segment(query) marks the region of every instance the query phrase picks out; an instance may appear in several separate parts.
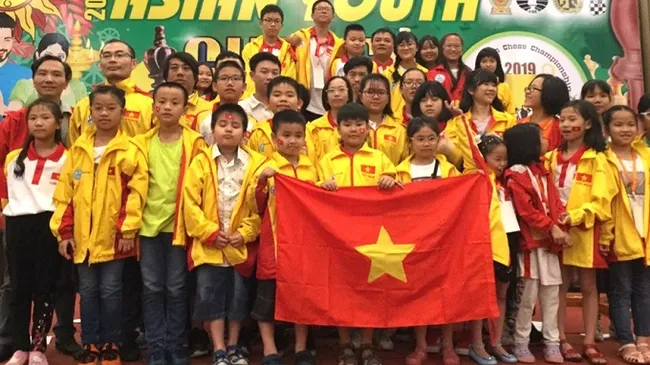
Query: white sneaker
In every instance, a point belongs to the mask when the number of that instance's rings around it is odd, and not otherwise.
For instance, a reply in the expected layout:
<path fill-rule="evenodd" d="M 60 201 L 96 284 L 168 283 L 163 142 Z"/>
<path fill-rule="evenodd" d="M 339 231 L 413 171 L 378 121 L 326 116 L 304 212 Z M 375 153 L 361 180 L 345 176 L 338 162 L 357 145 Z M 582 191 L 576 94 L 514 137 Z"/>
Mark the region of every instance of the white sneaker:
<path fill-rule="evenodd" d="M 28 365 L 49 365 L 47 359 L 43 353 L 38 351 L 31 351 L 29 355 L 29 360 Z"/>

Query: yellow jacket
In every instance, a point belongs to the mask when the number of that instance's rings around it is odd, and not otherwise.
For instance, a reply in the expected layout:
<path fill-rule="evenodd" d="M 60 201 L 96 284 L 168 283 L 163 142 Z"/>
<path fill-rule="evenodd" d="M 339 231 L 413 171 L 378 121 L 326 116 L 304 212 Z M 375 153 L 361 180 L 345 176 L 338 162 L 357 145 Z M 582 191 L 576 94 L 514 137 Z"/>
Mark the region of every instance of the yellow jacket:
<path fill-rule="evenodd" d="M 317 164 L 323 156 L 332 150 L 332 148 L 338 145 L 340 138 L 337 127 L 330 122 L 330 112 L 327 112 L 326 114 L 307 124 L 306 129 L 307 145 L 308 155 L 312 162 L 312 163 Z"/>
<path fill-rule="evenodd" d="M 188 101 L 188 109 L 186 113 L 181 120 L 181 124 L 186 126 L 195 131 L 198 132 L 200 127 L 200 123 L 209 115 L 211 115 L 213 107 L 213 103 L 207 101 L 198 95 L 196 91 L 190 95 Z"/>
<path fill-rule="evenodd" d="M 504 104 L 505 112 L 511 115 L 515 116 L 515 107 L 514 103 L 512 99 L 512 94 L 511 90 L 510 85 L 504 82 L 500 82 L 498 86 L 498 96 L 499 100 Z"/>
<path fill-rule="evenodd" d="M 379 179 L 382 175 L 396 176 L 396 170 L 394 165 L 383 152 L 369 147 L 365 143 L 353 156 L 342 150 L 340 146 L 335 147 L 320 160 L 318 167 L 319 183 L 329 180 L 333 177 L 338 187 L 369 186 L 377 186 Z"/>
<path fill-rule="evenodd" d="M 255 87 L 254 83 L 250 77 L 251 70 L 249 64 L 251 58 L 256 54 L 260 52 L 264 42 L 263 35 L 261 35 L 246 44 L 242 51 L 242 58 L 245 60 L 246 86 L 245 94 L 251 95 L 255 93 Z M 285 40 L 280 38 L 279 40 L 281 44 L 278 58 L 281 64 L 281 75 L 296 79 L 297 75 L 296 70 L 296 55 L 290 44 Z"/>
<path fill-rule="evenodd" d="M 644 195 L 643 224 L 645 234 L 641 237 L 636 227 L 630 203 L 630 199 L 627 193 L 620 173 L 616 173 L 614 177 L 617 183 L 618 188 L 618 192 L 612 200 L 612 219 L 603 224 L 603 230 L 609 230 L 605 236 L 613 238 L 608 259 L 615 262 L 635 260 L 643 257 L 645 264 L 650 266 L 650 253 L 647 248 L 646 245 L 650 238 L 648 231 L 648 221 L 650 214 L 650 196 L 646 193 L 650 191 L 650 179 L 645 179 L 644 183 L 644 187 L 646 194 Z M 644 170 L 645 176 L 650 176 L 650 150 L 644 142 L 640 139 L 640 143 L 633 143 L 632 147 L 635 151 L 644 161 Z M 608 150 L 607 157 L 615 172 L 618 172 L 617 162 L 617 158 L 614 153 Z"/>
<path fill-rule="evenodd" d="M 218 206 L 218 177 L 217 164 L 212 157 L 213 150 L 217 145 L 201 151 L 191 163 L 189 167 L 183 189 L 183 213 L 187 234 L 193 239 L 189 241 L 188 250 L 188 266 L 190 270 L 203 264 L 220 265 L 226 263 L 233 265 L 244 263 L 248 257 L 248 253 L 246 245 L 236 248 L 229 245 L 221 249 L 212 246 L 216 239 L 220 230 Z M 253 242 L 259 235 L 260 221 L 255 200 L 255 191 L 259 175 L 267 163 L 267 158 L 245 147 L 242 147 L 249 157 L 240 193 L 232 213 L 229 234 L 239 232 L 243 237 L 245 243 Z"/>
<path fill-rule="evenodd" d="M 135 82 L 131 77 L 114 85 L 125 92 L 126 96 L 126 105 L 123 117 L 121 123 L 121 131 L 130 137 L 147 132 L 155 125 L 153 118 L 152 106 L 153 102 L 149 94 L 137 87 Z M 85 130 L 92 126 L 89 96 L 76 103 L 69 121 L 68 140 L 68 146 L 72 146 L 75 142 Z M 108 86 L 108 83 L 103 84 Z"/>
<path fill-rule="evenodd" d="M 129 252 L 116 252 L 119 239 L 135 239 L 142 224 L 142 215 L 148 188 L 145 157 L 123 132 L 119 132 L 109 143 L 96 169 L 94 162 L 94 152 L 95 130 L 89 130 L 80 136 L 68 152 L 68 156 L 60 175 L 59 181 L 53 197 L 56 208 L 50 223 L 50 228 L 58 241 L 73 238 L 76 244 L 73 260 L 75 264 L 85 263 L 87 257 L 89 264 L 106 262 L 136 255 L 137 247 Z"/>
<path fill-rule="evenodd" d="M 400 123 L 390 116 L 386 115 L 381 125 L 374 131 L 371 127 L 369 132 L 370 144 L 371 147 L 380 151 L 384 152 L 394 165 L 397 165 L 409 155 L 407 140 L 406 129 L 403 124 Z"/>
<path fill-rule="evenodd" d="M 397 175 L 397 180 L 403 183 L 412 183 L 411 172 L 411 162 L 414 156 L 410 155 L 396 167 Z M 445 178 L 457 176 L 460 176 L 461 174 L 456 168 L 453 164 L 449 163 L 444 155 L 436 154 L 436 159 L 439 163 L 439 167 L 441 175 L 441 178 Z"/>
<path fill-rule="evenodd" d="M 183 217 L 183 198 L 182 189 L 184 185 L 186 172 L 191 162 L 202 150 L 206 148 L 205 142 L 199 134 L 186 126 L 183 126 L 181 159 L 181 167 L 177 183 L 176 200 L 176 212 L 174 218 L 174 228 L 172 244 L 175 246 L 185 246 L 188 238 Z M 139 135 L 132 139 L 132 143 L 140 150 L 145 159 L 148 177 L 149 152 L 152 138 L 157 135 L 160 127 L 156 127 L 147 133 Z"/>
<path fill-rule="evenodd" d="M 405 104 L 405 102 L 401 93 L 401 81 L 393 81 L 393 74 L 395 71 L 395 65 L 393 64 L 386 69 L 383 74 L 389 81 L 391 88 L 392 89 L 388 91 L 391 93 L 391 110 L 396 111 L 402 111 Z M 415 66 L 426 74 L 429 70 L 425 67 L 418 64 Z M 400 73 L 400 77 L 403 75 Z"/>
<path fill-rule="evenodd" d="M 583 154 L 577 166 L 576 172 L 567 203 L 566 210 L 570 217 L 571 225 L 569 232 L 573 245 L 563 251 L 563 264 L 585 268 L 593 268 L 604 267 L 605 263 L 599 253 L 598 244 L 609 244 L 613 238 L 611 229 L 603 229 L 603 224 L 613 224 L 609 222 L 612 218 L 611 203 L 618 190 L 614 168 L 609 162 L 605 153 L 599 153 L 592 149 L 588 149 Z M 546 154 L 545 165 L 557 181 L 557 157 L 561 150 L 557 149 Z"/>
<path fill-rule="evenodd" d="M 456 124 L 455 147 L 455 151 L 462 151 L 464 169 L 462 174 L 480 173 L 487 172 L 492 184 L 492 193 L 489 214 L 493 260 L 506 266 L 510 266 L 510 255 L 507 236 L 502 220 L 500 200 L 499 199 L 499 190 L 503 189 L 498 182 L 494 171 L 488 171 L 482 156 L 479 151 L 475 139 L 475 134 L 470 128 L 468 123 L 462 116 L 454 119 Z"/>
<path fill-rule="evenodd" d="M 297 36 L 301 39 L 301 44 L 296 48 L 297 66 L 296 64 L 297 74 L 297 81 L 309 89 L 311 88 L 311 76 L 312 78 L 311 62 L 310 43 L 312 26 L 307 28 L 303 28 L 293 34 Z M 333 50 L 337 49 L 343 41 L 339 38 L 330 30 L 330 34 L 334 41 Z M 328 69 L 325 66 L 323 72 L 326 73 Z"/>
<path fill-rule="evenodd" d="M 462 115 L 451 119 L 447 124 L 444 131 L 444 135 L 455 147 L 451 156 L 448 156 L 451 162 L 458 166 L 462 162 L 471 158 L 472 154 L 465 140 L 465 128 Z M 491 108 L 493 120 L 487 126 L 486 134 L 495 134 L 502 137 L 504 132 L 516 125 L 516 120 L 513 115 L 504 112 L 500 112 L 493 108 Z M 471 110 L 464 114 L 463 116 L 471 127 L 472 119 Z M 470 127 L 471 136 L 472 141 L 476 137 L 477 133 Z M 467 165 L 464 169 L 467 170 Z"/>
<path fill-rule="evenodd" d="M 276 148 L 273 142 L 272 137 L 272 128 L 271 126 L 272 120 L 256 122 L 251 132 L 247 144 L 248 148 L 265 156 L 271 158 L 276 151 Z"/>

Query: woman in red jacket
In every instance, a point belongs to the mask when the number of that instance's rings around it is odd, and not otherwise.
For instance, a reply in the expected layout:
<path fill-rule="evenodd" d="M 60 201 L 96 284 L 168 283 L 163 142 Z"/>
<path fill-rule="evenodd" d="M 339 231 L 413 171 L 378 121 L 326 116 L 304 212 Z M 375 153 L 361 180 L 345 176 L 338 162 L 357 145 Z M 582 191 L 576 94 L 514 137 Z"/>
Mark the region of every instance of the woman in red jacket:
<path fill-rule="evenodd" d="M 442 38 L 440 46 L 441 51 L 438 62 L 438 66 L 428 72 L 428 80 L 440 82 L 445 88 L 449 94 L 452 100 L 457 101 L 461 100 L 464 85 L 467 75 L 471 70 L 462 60 L 464 42 L 460 35 L 456 33 L 448 33 Z"/>

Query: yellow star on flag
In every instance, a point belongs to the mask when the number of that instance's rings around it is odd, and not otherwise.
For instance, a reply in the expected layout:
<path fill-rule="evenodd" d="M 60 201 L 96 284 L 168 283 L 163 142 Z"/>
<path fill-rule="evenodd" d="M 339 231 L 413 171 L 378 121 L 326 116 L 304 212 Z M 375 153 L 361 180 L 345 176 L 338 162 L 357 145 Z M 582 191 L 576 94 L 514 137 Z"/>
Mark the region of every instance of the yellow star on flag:
<path fill-rule="evenodd" d="M 406 274 L 403 265 L 403 260 L 414 250 L 415 244 L 395 244 L 389 235 L 384 226 L 382 226 L 376 243 L 355 247 L 357 251 L 367 257 L 371 260 L 371 266 L 368 278 L 368 283 L 372 282 L 384 275 L 389 275 L 403 282 L 407 282 Z"/>

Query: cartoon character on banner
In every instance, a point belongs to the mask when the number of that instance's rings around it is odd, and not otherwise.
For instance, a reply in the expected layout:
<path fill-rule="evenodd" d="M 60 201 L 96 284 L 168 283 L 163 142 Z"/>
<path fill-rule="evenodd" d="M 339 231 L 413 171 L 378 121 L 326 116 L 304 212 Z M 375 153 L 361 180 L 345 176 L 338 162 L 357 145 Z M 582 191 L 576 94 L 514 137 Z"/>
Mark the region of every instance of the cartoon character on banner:
<path fill-rule="evenodd" d="M 64 35 L 59 33 L 48 33 L 43 36 L 39 42 L 33 57 L 34 61 L 46 55 L 57 57 L 67 63 L 70 47 L 70 43 Z M 20 80 L 16 83 L 9 99 L 8 110 L 17 110 L 31 103 L 36 100 L 38 96 L 34 87 L 32 78 Z M 84 83 L 79 79 L 76 78 L 71 80 L 68 86 L 64 91 L 62 95 L 62 100 L 65 105 L 73 106 L 87 95 L 87 89 Z"/>
<path fill-rule="evenodd" d="M 0 15 L 0 80 L 2 80 L 0 83 L 0 121 L 6 113 L 12 90 L 17 82 L 22 79 L 31 78 L 31 70 L 24 66 L 15 63 L 10 57 L 14 47 L 15 42 L 14 35 L 14 31 L 16 27 L 16 22 L 11 16 L 3 12 Z"/>

